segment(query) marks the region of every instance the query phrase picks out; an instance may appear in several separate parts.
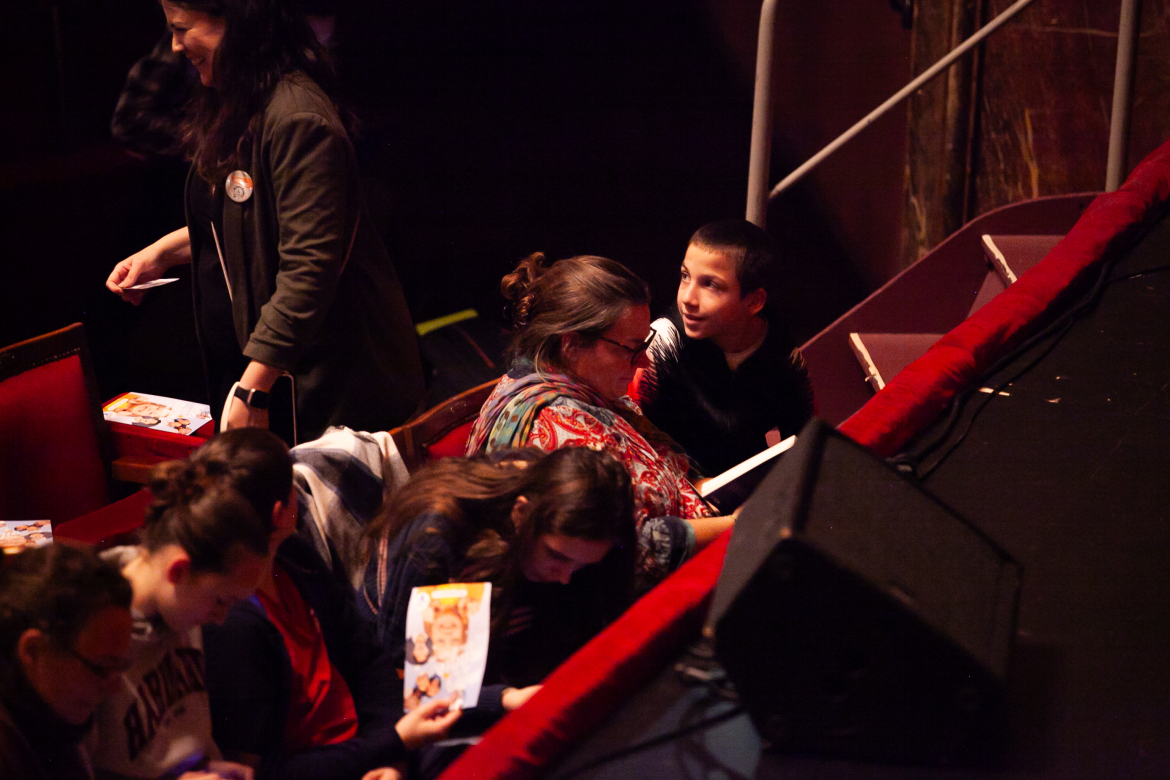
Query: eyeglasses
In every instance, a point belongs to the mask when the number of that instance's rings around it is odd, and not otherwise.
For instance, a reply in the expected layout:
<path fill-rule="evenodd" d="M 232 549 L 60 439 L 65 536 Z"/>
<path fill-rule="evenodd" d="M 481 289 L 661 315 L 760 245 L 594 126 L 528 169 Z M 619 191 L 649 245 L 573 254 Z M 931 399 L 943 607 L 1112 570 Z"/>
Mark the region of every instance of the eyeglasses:
<path fill-rule="evenodd" d="M 123 661 L 111 666 L 107 666 L 99 664 L 83 656 L 74 649 L 66 645 L 62 645 L 64 651 L 78 661 L 96 676 L 105 680 L 125 672 L 130 668 L 131 664 L 129 661 Z"/>
<path fill-rule="evenodd" d="M 644 342 L 636 347 L 631 347 L 616 341 L 598 335 L 598 340 L 611 344 L 629 352 L 631 365 L 635 362 L 639 356 L 647 351 L 654 342 L 656 335 L 656 331 L 651 329 L 650 333 Z"/>

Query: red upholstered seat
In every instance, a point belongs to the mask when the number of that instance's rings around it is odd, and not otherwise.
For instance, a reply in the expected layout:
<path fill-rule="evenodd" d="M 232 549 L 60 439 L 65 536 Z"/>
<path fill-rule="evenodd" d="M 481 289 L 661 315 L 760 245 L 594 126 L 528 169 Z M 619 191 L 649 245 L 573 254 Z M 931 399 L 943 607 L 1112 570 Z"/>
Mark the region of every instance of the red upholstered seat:
<path fill-rule="evenodd" d="M 426 454 L 429 459 L 439 459 L 445 457 L 461 457 L 465 454 L 467 442 L 475 420 L 473 419 L 460 425 L 427 447 Z"/>
<path fill-rule="evenodd" d="M 107 462 L 110 449 L 82 326 L 74 325 L 0 350 L 0 519 L 50 519 L 53 525 L 103 507 L 109 503 Z"/>
<path fill-rule="evenodd" d="M 54 539 L 68 539 L 92 544 L 103 549 L 112 545 L 127 542 L 130 536 L 143 525 L 144 514 L 152 499 L 152 495 L 148 489 L 142 489 L 128 497 L 90 513 L 56 525 L 54 532 Z"/>

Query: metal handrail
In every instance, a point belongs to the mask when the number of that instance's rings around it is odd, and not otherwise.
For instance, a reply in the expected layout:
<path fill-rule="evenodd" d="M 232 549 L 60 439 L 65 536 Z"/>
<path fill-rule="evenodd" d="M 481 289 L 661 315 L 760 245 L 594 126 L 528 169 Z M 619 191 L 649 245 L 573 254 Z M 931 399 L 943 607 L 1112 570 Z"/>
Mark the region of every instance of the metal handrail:
<path fill-rule="evenodd" d="M 759 29 L 749 168 L 747 210 L 746 219 L 761 227 L 765 227 L 768 198 L 767 192 L 771 157 L 773 112 L 772 108 L 773 56 L 777 0 L 763 0 Z"/>
<path fill-rule="evenodd" d="M 764 0 L 761 12 L 757 61 L 746 219 L 761 227 L 765 227 L 768 202 L 796 182 L 877 119 L 936 76 L 1034 1 L 1019 0 L 896 93 L 787 176 L 768 193 L 767 188 L 772 138 L 772 114 L 773 42 L 775 38 L 776 0 Z M 1140 6 L 1139 0 L 1123 0 L 1122 10 L 1110 145 L 1108 169 L 1117 172 L 1118 180 L 1124 164 L 1125 147 L 1129 129 L 1129 110 L 1137 25 L 1140 15 L 1134 7 Z"/>
<path fill-rule="evenodd" d="M 1108 193 L 1117 190 L 1124 179 L 1127 160 L 1129 131 L 1131 122 L 1132 93 L 1140 18 L 1140 0 L 1122 0 L 1120 12 L 1118 46 L 1115 74 L 1105 189 Z"/>

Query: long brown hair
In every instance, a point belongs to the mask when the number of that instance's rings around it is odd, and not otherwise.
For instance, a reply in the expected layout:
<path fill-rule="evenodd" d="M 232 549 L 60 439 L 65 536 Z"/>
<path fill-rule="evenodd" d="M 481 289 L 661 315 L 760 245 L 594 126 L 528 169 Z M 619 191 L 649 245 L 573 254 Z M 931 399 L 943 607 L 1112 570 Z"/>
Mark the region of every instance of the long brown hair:
<path fill-rule="evenodd" d="M 453 573 L 468 581 L 493 582 L 493 630 L 507 620 L 514 588 L 522 575 L 521 564 L 542 534 L 556 534 L 593 541 L 608 540 L 613 546 L 601 563 L 585 568 L 597 570 L 589 585 L 590 618 L 601 625 L 621 613 L 632 596 L 635 559 L 637 552 L 632 485 L 626 468 L 610 454 L 585 448 L 567 447 L 546 454 L 533 449 L 502 451 L 478 458 L 445 458 L 428 465 L 391 495 L 380 514 L 366 527 L 371 539 L 393 538 L 423 514 L 438 514 L 452 521 L 447 543 L 465 559 L 464 571 Z M 513 523 L 512 510 L 518 496 L 528 499 L 528 509 L 520 523 Z M 583 572 L 573 576 L 575 584 Z M 409 550 L 412 539 L 403 548 Z"/>
<path fill-rule="evenodd" d="M 329 56 L 316 37 L 296 0 L 167 0 L 176 6 L 222 19 L 225 25 L 223 37 L 214 55 L 212 88 L 196 84 L 183 127 L 182 139 L 197 174 L 211 183 L 221 182 L 233 170 L 247 166 L 246 158 L 252 141 L 260 130 L 264 108 L 273 90 L 285 75 L 302 71 L 329 95 L 332 90 L 334 72 Z"/>
<path fill-rule="evenodd" d="M 469 458 L 445 458 L 425 464 L 411 479 L 391 492 L 380 511 L 366 526 L 365 533 L 369 540 L 392 539 L 416 518 L 425 514 L 437 514 L 452 520 L 470 534 L 485 530 L 502 531 L 517 496 L 530 476 L 526 472 L 526 466 L 540 459 L 543 453 L 532 449 L 501 450 L 483 457 Z"/>
<path fill-rule="evenodd" d="M 596 338 L 620 319 L 632 305 L 649 305 L 650 297 L 647 285 L 622 264 L 604 257 L 578 256 L 560 260 L 547 267 L 543 253 L 536 253 L 524 259 L 513 272 L 503 277 L 500 290 L 511 303 L 514 329 L 509 358 L 530 358 L 539 371 L 543 367 L 564 370 L 565 358 L 562 352 L 561 336 L 571 334 L 586 338 Z"/>

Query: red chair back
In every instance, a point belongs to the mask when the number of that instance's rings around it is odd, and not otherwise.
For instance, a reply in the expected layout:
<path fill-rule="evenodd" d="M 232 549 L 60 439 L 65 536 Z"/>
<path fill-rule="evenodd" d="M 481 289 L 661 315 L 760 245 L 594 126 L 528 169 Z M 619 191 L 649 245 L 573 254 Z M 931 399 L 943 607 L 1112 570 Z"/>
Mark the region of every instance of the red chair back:
<path fill-rule="evenodd" d="M 0 350 L 0 519 L 50 519 L 53 525 L 106 506 L 109 502 L 107 465 L 109 441 L 81 324 L 74 325 Z"/>

